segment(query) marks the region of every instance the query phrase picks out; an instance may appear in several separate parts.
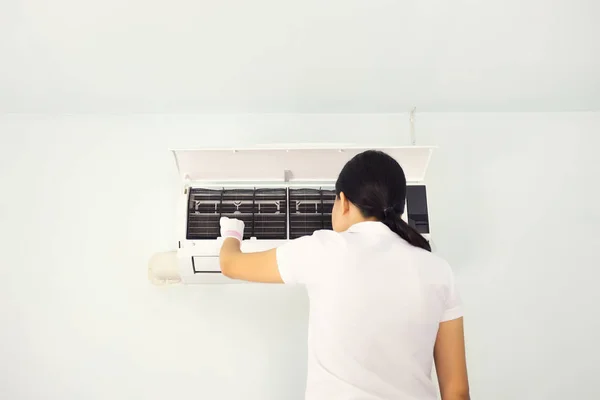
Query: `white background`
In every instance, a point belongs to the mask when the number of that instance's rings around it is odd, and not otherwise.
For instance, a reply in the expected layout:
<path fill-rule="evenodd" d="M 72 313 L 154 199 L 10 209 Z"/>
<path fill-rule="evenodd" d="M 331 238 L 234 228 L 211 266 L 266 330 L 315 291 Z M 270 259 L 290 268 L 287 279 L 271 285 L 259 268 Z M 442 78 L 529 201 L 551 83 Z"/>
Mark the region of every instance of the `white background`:
<path fill-rule="evenodd" d="M 325 113 L 406 112 L 414 106 L 426 112 L 471 111 L 587 111 L 600 109 L 600 2 L 596 0 L 348 0 L 312 0 L 292 1 L 270 0 L 101 0 L 0 0 L 0 110 L 7 112 L 60 113 L 157 113 L 308 112 Z"/>
<path fill-rule="evenodd" d="M 301 400 L 305 375 L 307 300 L 302 288 L 250 285 L 153 287 L 147 280 L 146 263 L 152 253 L 176 246 L 175 219 L 178 178 L 169 147 L 235 146 L 277 142 L 352 142 L 369 145 L 404 144 L 408 143 L 408 115 L 376 115 L 84 116 L 5 115 L 0 117 L 0 318 L 0 396 L 4 399 L 154 399 Z M 417 114 L 417 143 L 439 145 L 428 171 L 431 221 L 436 249 L 453 264 L 465 304 L 469 367 L 473 399 L 498 400 L 591 400 L 600 398 L 597 382 L 600 328 L 598 314 L 600 170 L 595 154 L 600 146 L 600 113 L 467 114 Z"/>

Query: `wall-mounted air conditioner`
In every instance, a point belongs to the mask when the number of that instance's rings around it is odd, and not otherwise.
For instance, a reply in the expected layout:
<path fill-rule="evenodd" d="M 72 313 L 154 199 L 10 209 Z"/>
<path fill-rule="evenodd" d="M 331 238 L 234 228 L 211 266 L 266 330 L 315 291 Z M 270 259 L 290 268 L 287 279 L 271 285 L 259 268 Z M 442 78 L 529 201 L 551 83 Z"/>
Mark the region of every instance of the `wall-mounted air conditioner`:
<path fill-rule="evenodd" d="M 151 279 L 161 281 L 179 281 L 183 283 L 236 283 L 220 273 L 219 254 L 221 243 L 219 221 L 221 216 L 237 218 L 245 222 L 245 236 L 241 246 L 244 252 L 262 251 L 276 247 L 288 240 L 311 234 L 318 229 L 331 229 L 331 211 L 335 197 L 334 184 L 344 164 L 354 156 L 368 148 L 328 147 L 173 150 L 181 181 L 178 223 L 178 250 L 174 252 L 157 255 L 151 264 Z M 402 147 L 374 148 L 383 151 L 395 158 L 403 166 L 408 184 L 406 211 L 403 218 L 426 237 L 430 237 L 427 195 L 424 177 L 434 147 L 408 146 Z"/>

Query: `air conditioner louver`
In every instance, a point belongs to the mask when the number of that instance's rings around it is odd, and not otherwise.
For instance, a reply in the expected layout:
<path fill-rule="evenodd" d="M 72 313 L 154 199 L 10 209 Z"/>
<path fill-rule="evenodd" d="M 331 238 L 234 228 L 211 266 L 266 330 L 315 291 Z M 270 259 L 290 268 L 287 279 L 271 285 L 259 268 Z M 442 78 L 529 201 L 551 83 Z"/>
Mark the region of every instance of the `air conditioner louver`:
<path fill-rule="evenodd" d="M 290 240 L 307 235 L 311 235 L 314 231 L 324 229 L 332 230 L 331 220 L 331 216 L 335 195 L 335 190 L 311 189 L 289 189 L 289 208 Z"/>
<path fill-rule="evenodd" d="M 223 216 L 242 220 L 245 224 L 244 238 L 256 237 L 258 239 L 286 239 L 287 225 L 286 211 L 287 207 L 287 196 L 286 189 L 225 189 L 219 190 L 199 188 L 191 188 L 189 197 L 187 235 L 187 240 L 215 239 L 220 236 L 219 218 Z"/>

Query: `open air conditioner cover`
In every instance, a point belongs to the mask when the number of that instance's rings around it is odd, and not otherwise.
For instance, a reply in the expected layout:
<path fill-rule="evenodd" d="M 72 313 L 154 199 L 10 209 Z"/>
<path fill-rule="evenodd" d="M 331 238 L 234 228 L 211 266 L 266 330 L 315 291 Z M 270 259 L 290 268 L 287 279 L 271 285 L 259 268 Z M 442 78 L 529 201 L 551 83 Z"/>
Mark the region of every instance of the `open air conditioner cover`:
<path fill-rule="evenodd" d="M 369 149 L 374 149 L 383 151 L 395 158 L 403 167 L 408 182 L 423 182 L 433 148 L 425 146 L 407 146 L 403 147 L 372 148 L 362 147 L 328 148 L 249 148 L 236 150 L 228 149 L 173 150 L 182 180 L 210 182 L 277 181 L 284 181 L 284 176 L 290 181 L 304 182 L 317 181 L 334 181 L 345 163 L 357 154 Z"/>

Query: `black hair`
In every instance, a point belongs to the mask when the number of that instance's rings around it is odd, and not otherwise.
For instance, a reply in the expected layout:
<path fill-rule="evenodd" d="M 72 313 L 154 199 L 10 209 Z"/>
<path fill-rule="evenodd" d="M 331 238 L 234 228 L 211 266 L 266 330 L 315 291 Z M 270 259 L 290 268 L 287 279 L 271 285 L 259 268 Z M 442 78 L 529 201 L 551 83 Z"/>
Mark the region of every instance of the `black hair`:
<path fill-rule="evenodd" d="M 428 241 L 415 229 L 406 223 L 400 216 L 404 213 L 407 187 L 405 174 L 399 163 L 393 158 L 384 152 L 373 150 L 368 150 L 357 155 L 347 162 L 340 173 L 335 186 L 337 197 L 343 192 L 347 199 L 359 209 L 365 218 L 374 218 L 383 223 L 402 238 L 412 245 L 431 252 L 431 247 Z"/>

